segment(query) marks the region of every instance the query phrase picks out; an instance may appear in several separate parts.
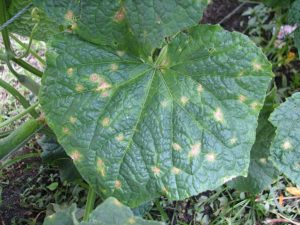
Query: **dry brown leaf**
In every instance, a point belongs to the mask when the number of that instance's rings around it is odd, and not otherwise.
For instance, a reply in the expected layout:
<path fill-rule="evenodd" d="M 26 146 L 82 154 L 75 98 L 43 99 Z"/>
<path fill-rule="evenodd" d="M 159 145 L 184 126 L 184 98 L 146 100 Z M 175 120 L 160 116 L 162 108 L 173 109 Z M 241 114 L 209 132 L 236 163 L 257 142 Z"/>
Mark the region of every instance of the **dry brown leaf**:
<path fill-rule="evenodd" d="M 299 189 L 295 187 L 287 187 L 286 190 L 289 194 L 296 196 L 299 196 L 300 198 L 300 189 Z"/>

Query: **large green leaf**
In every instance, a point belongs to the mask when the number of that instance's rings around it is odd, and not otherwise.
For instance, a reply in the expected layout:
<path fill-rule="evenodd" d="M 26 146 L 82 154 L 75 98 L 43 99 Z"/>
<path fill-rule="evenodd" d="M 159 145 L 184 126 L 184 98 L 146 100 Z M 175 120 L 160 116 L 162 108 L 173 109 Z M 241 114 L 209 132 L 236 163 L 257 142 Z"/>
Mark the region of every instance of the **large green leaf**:
<path fill-rule="evenodd" d="M 113 198 L 109 198 L 99 206 L 91 213 L 87 222 L 83 222 L 79 223 L 75 217 L 76 208 L 74 205 L 70 208 L 59 212 L 50 216 L 45 219 L 44 225 L 133 225 L 131 224 L 140 225 L 163 225 L 163 223 L 152 221 L 148 221 L 134 215 L 130 209 L 126 206 L 121 204 L 117 199 Z"/>
<path fill-rule="evenodd" d="M 295 93 L 292 97 L 288 98 L 286 102 L 279 106 L 271 115 L 270 120 L 273 125 L 277 128 L 276 135 L 271 147 L 271 156 L 275 166 L 297 185 L 300 186 L 300 93 Z"/>
<path fill-rule="evenodd" d="M 200 20 L 203 12 L 209 0 L 128 0 L 124 1 L 98 0 L 86 0 L 80 2 L 80 10 L 76 11 L 72 10 L 68 5 L 64 4 L 65 0 L 61 2 L 54 0 L 36 0 L 36 4 L 42 7 L 51 18 L 73 17 L 78 19 L 73 20 L 73 25 L 74 31 L 86 40 L 98 44 L 113 46 L 122 50 L 130 51 L 134 52 L 139 51 L 140 54 L 147 54 L 150 58 L 152 49 L 161 46 L 165 37 L 169 36 L 185 28 L 196 25 Z M 136 50 L 139 45 L 144 47 Z"/>
<path fill-rule="evenodd" d="M 275 129 L 272 125 L 268 120 L 269 116 L 273 112 L 274 108 L 274 96 L 275 92 L 273 91 L 268 95 L 266 99 L 263 107 L 260 113 L 258 121 L 258 126 L 256 132 L 256 139 L 251 151 L 251 159 L 248 173 L 248 177 L 239 177 L 232 180 L 228 185 L 240 191 L 244 191 L 254 193 L 258 193 L 262 191 L 272 183 L 274 179 L 279 175 L 273 164 L 269 159 L 270 153 L 270 149 L 271 143 L 275 135 Z"/>
<path fill-rule="evenodd" d="M 93 186 L 98 193 L 104 196 L 114 196 L 133 207 L 162 194 L 172 199 L 182 199 L 206 190 L 215 188 L 236 176 L 246 176 L 250 158 L 250 151 L 254 142 L 258 115 L 264 101 L 266 91 L 272 76 L 271 65 L 259 49 L 244 35 L 225 31 L 219 26 L 201 25 L 179 34 L 167 45 L 162 49 L 156 62 L 147 64 L 143 58 L 135 57 L 123 52 L 86 42 L 73 35 L 59 35 L 51 42 L 47 57 L 47 66 L 40 95 L 40 101 L 49 124 L 56 134 L 59 141 L 73 160 L 84 179 Z"/>

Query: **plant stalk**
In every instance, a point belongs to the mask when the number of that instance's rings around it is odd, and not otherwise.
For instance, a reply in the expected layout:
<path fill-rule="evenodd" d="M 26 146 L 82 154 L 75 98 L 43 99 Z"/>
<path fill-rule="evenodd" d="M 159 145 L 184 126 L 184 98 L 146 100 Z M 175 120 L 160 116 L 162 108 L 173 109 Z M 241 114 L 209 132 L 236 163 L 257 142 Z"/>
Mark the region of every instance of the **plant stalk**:
<path fill-rule="evenodd" d="M 91 188 L 93 187 L 89 187 L 89 189 L 87 199 L 85 211 L 83 220 L 86 221 L 87 221 L 89 216 L 92 211 L 93 211 L 96 198 L 96 192 Z"/>
<path fill-rule="evenodd" d="M 11 123 L 20 119 L 26 115 L 26 114 L 31 113 L 34 111 L 35 111 L 35 109 L 39 104 L 40 103 L 35 103 L 35 104 L 29 107 L 25 110 L 17 115 L 7 120 L 0 124 L 0 128 L 1 128 Z"/>
<path fill-rule="evenodd" d="M 36 95 L 38 94 L 39 86 L 35 81 L 24 75 L 21 75 L 16 72 L 10 63 L 10 58 L 14 58 L 14 54 L 11 49 L 11 47 L 8 30 L 6 26 L 1 32 L 6 52 L 6 62 L 10 70 L 16 77 L 20 83 L 30 90 Z M 6 6 L 5 0 L 0 0 L 0 24 L 4 24 L 7 21 Z M 21 62 L 22 65 L 28 68 L 25 64 Z"/>
<path fill-rule="evenodd" d="M 19 101 L 22 106 L 26 109 L 30 107 L 30 103 L 27 100 L 21 93 L 8 83 L 3 80 L 0 77 L 0 86 L 10 93 L 13 96 Z M 36 118 L 38 117 L 38 113 L 34 110 L 33 110 L 28 113 L 30 113 L 32 117 Z"/>
<path fill-rule="evenodd" d="M 10 37 L 22 47 L 25 49 L 29 49 L 30 54 L 34 56 L 42 65 L 45 65 L 46 63 L 44 59 L 42 59 L 42 57 L 36 52 L 30 48 L 28 47 L 30 46 L 28 46 L 21 41 L 15 36 L 12 34 L 10 34 Z"/>

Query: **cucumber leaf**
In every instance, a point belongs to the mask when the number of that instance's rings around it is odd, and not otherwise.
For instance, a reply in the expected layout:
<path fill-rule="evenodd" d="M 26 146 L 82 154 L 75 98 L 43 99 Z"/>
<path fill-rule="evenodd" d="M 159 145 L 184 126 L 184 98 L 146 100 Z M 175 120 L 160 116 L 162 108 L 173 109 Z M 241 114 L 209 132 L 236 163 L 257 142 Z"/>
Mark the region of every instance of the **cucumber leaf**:
<path fill-rule="evenodd" d="M 258 116 L 264 101 L 267 88 L 272 77 L 271 65 L 261 51 L 245 35 L 224 31 L 220 26 L 200 25 L 179 34 L 160 50 L 160 54 L 153 63 L 147 62 L 144 57 L 106 46 L 93 44 L 80 39 L 75 35 L 68 34 L 56 36 L 49 44 L 47 55 L 47 68 L 43 77 L 41 90 L 39 98 L 49 126 L 54 130 L 59 142 L 74 162 L 81 175 L 103 197 L 114 196 L 130 206 L 135 207 L 162 194 L 171 199 L 183 199 L 207 190 L 216 188 L 234 177 L 247 175 L 250 158 L 250 151 L 254 142 Z"/>
<path fill-rule="evenodd" d="M 280 105 L 271 115 L 269 120 L 277 128 L 276 135 L 271 147 L 271 158 L 275 166 L 289 178 L 293 182 L 300 187 L 300 93 L 295 93 L 292 97 L 288 98 L 286 102 Z"/>
<path fill-rule="evenodd" d="M 263 107 L 260 113 L 258 121 L 258 126 L 256 132 L 256 139 L 251 151 L 251 159 L 248 173 L 248 177 L 240 177 L 236 178 L 229 182 L 229 186 L 238 190 L 241 191 L 253 193 L 258 193 L 262 191 L 269 186 L 278 175 L 277 169 L 273 165 L 272 161 L 269 159 L 270 155 L 270 147 L 273 139 L 275 135 L 275 129 L 272 124 L 268 121 L 269 115 L 273 112 L 274 108 L 274 98 L 275 90 L 268 95 L 266 99 Z"/>
<path fill-rule="evenodd" d="M 44 222 L 44 225 L 129 225 L 133 224 L 138 225 L 162 225 L 164 224 L 159 222 L 153 221 L 148 221 L 134 215 L 130 209 L 130 208 L 126 206 L 121 204 L 117 199 L 110 197 L 105 202 L 100 205 L 91 213 L 87 222 L 78 222 L 75 217 L 76 207 L 75 205 L 72 205 L 71 208 L 58 212 L 57 213 L 47 217 Z"/>

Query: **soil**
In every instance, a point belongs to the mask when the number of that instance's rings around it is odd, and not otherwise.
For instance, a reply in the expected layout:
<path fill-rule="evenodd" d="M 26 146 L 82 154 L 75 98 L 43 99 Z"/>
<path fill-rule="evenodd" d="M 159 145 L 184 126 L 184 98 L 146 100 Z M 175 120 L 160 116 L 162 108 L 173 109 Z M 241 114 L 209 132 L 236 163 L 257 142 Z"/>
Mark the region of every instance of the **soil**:
<path fill-rule="evenodd" d="M 220 23 L 220 24 L 221 26 L 227 30 L 232 31 L 237 31 L 242 32 L 246 27 L 247 17 L 240 15 L 250 6 L 254 4 L 246 4 L 241 7 L 233 14 L 228 18 L 224 19 L 226 17 L 241 5 L 241 3 L 236 0 L 213 0 L 212 4 L 210 4 L 205 12 L 201 21 L 201 23 L 206 24 L 216 24 Z M 221 23 L 220 22 L 222 21 L 225 21 Z"/>
<path fill-rule="evenodd" d="M 31 209 L 23 208 L 20 200 L 20 196 L 26 187 L 28 180 L 33 178 L 37 176 L 42 161 L 38 158 L 30 158 L 19 162 L 10 167 L 6 168 L 1 171 L 1 176 L 0 180 L 2 189 L 1 197 L 0 212 L 0 221 L 2 225 L 8 225 L 13 224 L 13 219 L 26 218 L 33 218 L 40 212 L 35 212 Z M 31 149 L 37 149 L 30 147 L 25 147 L 14 155 L 17 156 L 35 152 Z"/>

